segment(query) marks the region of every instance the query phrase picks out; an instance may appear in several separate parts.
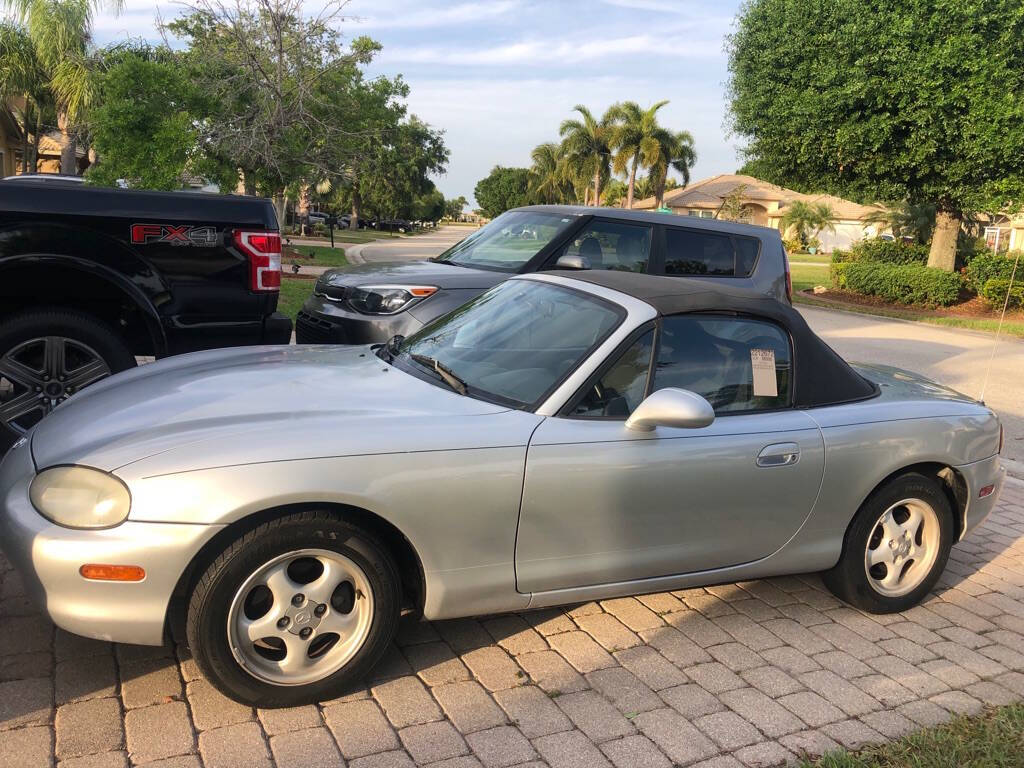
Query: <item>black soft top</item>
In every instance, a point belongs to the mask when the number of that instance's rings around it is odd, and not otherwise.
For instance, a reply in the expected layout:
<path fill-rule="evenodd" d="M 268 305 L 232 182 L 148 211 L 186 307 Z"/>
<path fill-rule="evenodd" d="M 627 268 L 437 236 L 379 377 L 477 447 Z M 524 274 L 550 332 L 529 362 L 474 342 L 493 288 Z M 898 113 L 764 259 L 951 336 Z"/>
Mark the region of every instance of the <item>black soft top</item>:
<path fill-rule="evenodd" d="M 786 329 L 792 339 L 794 378 L 793 404 L 800 409 L 860 400 L 879 394 L 877 386 L 859 374 L 811 330 L 802 316 L 793 308 L 768 296 L 745 289 L 729 287 L 727 279 L 676 278 L 610 270 L 587 270 L 583 271 L 556 271 L 547 273 L 604 287 L 625 294 L 649 304 L 662 316 L 693 312 L 735 313 L 767 319 Z"/>

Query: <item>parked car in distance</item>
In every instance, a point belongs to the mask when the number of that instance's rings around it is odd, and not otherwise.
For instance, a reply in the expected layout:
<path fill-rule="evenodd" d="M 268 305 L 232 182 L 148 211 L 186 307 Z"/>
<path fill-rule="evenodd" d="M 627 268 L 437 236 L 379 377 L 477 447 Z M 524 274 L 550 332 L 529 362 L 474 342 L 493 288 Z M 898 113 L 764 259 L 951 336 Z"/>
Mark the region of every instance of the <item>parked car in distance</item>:
<path fill-rule="evenodd" d="M 14 447 L 0 466 L 0 544 L 57 625 L 73 633 L 127 643 L 160 644 L 171 617 L 184 608 L 187 641 L 202 672 L 225 694 L 253 706 L 276 707 L 336 698 L 368 672 L 390 643 L 403 607 L 435 620 L 510 611 L 817 570 L 835 595 L 868 612 L 904 611 L 927 595 L 945 566 L 951 545 L 984 520 L 996 503 L 1003 479 L 1000 423 L 987 406 L 896 368 L 848 365 L 810 331 L 799 313 L 774 298 L 705 281 L 596 270 L 516 276 L 408 337 L 377 346 L 298 346 L 195 353 L 122 373 L 60 406 Z"/>
<path fill-rule="evenodd" d="M 619 209 L 572 206 L 534 206 L 507 211 L 433 260 L 362 264 L 331 270 L 320 277 L 296 320 L 297 343 L 380 343 L 395 335 L 407 335 L 512 276 L 564 267 L 652 273 L 723 281 L 730 286 L 754 290 L 788 302 L 791 294 L 788 264 L 778 230 L 723 221 Z"/>
<path fill-rule="evenodd" d="M 215 347 L 290 342 L 291 319 L 276 311 L 280 281 L 280 239 L 275 211 L 267 199 L 188 192 L 150 192 L 89 186 L 71 176 L 4 180 L 0 185 L 0 450 L 26 431 L 55 406 L 92 382 L 135 365 L 136 356 L 162 356 Z"/>

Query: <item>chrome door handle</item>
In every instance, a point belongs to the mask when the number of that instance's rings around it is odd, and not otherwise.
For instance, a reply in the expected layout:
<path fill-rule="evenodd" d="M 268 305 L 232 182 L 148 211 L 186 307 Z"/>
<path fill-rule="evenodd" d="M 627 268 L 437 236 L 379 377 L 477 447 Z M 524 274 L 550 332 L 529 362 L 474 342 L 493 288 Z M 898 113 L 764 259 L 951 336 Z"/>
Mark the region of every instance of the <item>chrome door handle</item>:
<path fill-rule="evenodd" d="M 799 461 L 800 451 L 798 444 L 794 443 L 780 443 L 766 446 L 759 454 L 756 460 L 756 464 L 761 467 L 776 467 L 787 466 L 795 464 Z"/>

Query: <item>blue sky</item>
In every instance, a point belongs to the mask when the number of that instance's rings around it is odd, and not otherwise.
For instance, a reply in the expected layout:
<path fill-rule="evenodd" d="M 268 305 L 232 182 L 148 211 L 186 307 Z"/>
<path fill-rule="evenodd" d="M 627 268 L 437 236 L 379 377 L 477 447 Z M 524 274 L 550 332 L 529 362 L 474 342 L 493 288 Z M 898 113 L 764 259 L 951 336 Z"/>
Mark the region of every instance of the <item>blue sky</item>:
<path fill-rule="evenodd" d="M 474 186 L 495 165 L 528 166 L 530 149 L 540 142 L 557 139 L 558 124 L 578 102 L 599 113 L 616 100 L 632 99 L 644 106 L 661 99 L 671 100 L 659 113 L 664 126 L 687 130 L 694 134 L 698 156 L 693 179 L 736 170 L 738 139 L 728 136 L 725 115 L 726 58 L 722 47 L 738 5 L 738 1 L 700 2 L 693 0 L 423 0 L 350 0 L 340 27 L 346 39 L 365 34 L 381 42 L 383 48 L 370 73 L 403 74 L 410 86 L 409 110 L 444 131 L 451 155 L 447 173 L 435 180 L 448 198 L 461 194 L 471 199 Z M 95 36 L 103 44 L 129 36 L 158 40 L 155 18 L 173 19 L 182 6 L 150 0 L 127 0 L 126 11 L 117 17 L 104 13 L 96 19 Z"/>

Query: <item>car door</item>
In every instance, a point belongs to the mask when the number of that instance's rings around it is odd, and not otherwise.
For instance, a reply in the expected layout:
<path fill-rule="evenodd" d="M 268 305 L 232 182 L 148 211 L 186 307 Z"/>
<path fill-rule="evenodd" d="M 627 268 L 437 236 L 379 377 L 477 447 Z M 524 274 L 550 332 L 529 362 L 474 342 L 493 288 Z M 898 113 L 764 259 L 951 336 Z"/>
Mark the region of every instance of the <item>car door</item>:
<path fill-rule="evenodd" d="M 516 553 L 517 588 L 522 592 L 537 592 L 690 573 L 750 562 L 770 555 L 796 533 L 812 509 L 823 474 L 824 451 L 821 433 L 809 415 L 790 407 L 793 377 L 791 341 L 782 328 L 762 319 L 721 315 L 686 314 L 663 318 L 628 342 L 558 416 L 546 419 L 533 434 L 528 451 Z M 649 391 L 673 386 L 697 392 L 713 403 L 717 419 L 708 427 L 692 429 L 658 427 L 651 433 L 627 429 L 624 421 Z"/>
<path fill-rule="evenodd" d="M 649 272 L 654 227 L 649 224 L 608 219 L 595 217 L 584 226 L 547 260 L 547 268 L 555 268 L 557 260 L 563 256 L 576 256 L 584 258 L 589 269 L 640 272 Z"/>

